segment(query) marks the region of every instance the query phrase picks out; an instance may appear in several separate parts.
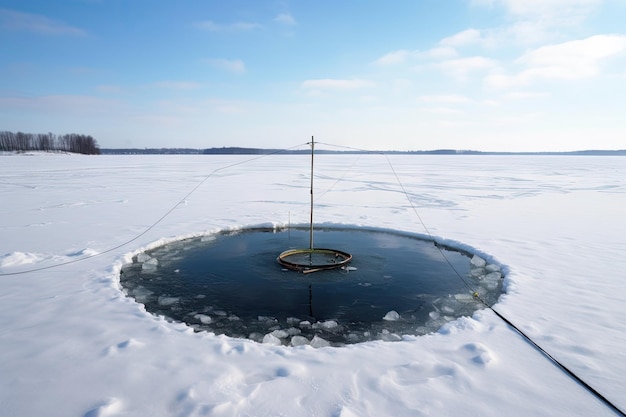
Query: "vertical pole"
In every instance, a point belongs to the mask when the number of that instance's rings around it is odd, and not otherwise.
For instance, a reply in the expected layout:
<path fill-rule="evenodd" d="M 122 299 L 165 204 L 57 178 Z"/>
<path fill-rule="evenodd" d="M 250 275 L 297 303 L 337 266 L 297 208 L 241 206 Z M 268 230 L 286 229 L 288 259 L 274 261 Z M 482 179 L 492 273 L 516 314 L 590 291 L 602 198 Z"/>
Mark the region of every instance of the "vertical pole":
<path fill-rule="evenodd" d="M 312 135 L 311 146 L 311 177 L 310 200 L 310 206 L 311 204 L 310 211 L 310 250 L 313 250 L 313 185 L 314 163 L 314 138 Z"/>

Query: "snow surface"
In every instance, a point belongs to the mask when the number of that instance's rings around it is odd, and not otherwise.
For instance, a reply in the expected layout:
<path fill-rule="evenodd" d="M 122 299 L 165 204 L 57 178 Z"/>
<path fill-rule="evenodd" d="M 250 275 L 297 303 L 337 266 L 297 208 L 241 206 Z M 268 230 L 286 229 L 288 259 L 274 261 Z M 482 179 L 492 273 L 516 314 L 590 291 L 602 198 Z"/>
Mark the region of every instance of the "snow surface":
<path fill-rule="evenodd" d="M 178 238 L 255 225 L 307 224 L 309 213 L 309 159 L 305 156 L 126 156 L 0 156 L 0 355 L 0 415 L 5 416 L 381 416 L 607 416 L 616 414 L 553 364 L 488 309 L 450 323 L 426 337 L 406 336 L 401 342 L 371 342 L 343 347 L 277 346 L 192 331 L 188 326 L 153 316 L 121 291 L 118 278 L 120 266 L 142 250 Z M 495 308 L 620 408 L 626 411 L 626 302 L 626 217 L 626 157 L 522 156 L 388 156 L 416 210 L 409 203 L 384 155 L 321 155 L 316 158 L 316 222 L 387 228 L 435 236 L 439 241 L 472 251 L 487 260 L 504 266 L 506 291 Z M 63 263 L 67 265 L 20 274 L 14 273 Z"/>

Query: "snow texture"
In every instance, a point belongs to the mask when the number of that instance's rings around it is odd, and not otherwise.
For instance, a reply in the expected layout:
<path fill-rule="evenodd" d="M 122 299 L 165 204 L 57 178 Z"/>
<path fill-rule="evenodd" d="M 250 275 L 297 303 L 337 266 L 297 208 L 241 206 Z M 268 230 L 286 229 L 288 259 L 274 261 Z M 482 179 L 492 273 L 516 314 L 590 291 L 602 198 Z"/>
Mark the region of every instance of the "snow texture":
<path fill-rule="evenodd" d="M 308 223 L 309 158 L 305 156 L 109 156 L 89 157 L 0 155 L 0 280 L 0 414 L 8 416 L 312 416 L 614 416 L 614 412 L 569 377 L 488 309 L 446 323 L 439 331 L 425 336 L 402 336 L 385 329 L 385 340 L 335 348 L 319 337 L 309 341 L 294 333 L 257 335 L 257 342 L 204 333 L 150 314 L 119 288 L 120 266 L 144 250 L 177 239 L 251 226 Z M 524 156 L 388 156 L 403 186 L 399 185 L 384 155 L 320 155 L 316 160 L 315 223 L 394 229 L 427 236 L 479 256 L 474 266 L 489 281 L 503 274 L 506 292 L 494 308 L 621 409 L 626 411 L 626 340 L 624 258 L 626 251 L 626 157 Z M 454 302 L 470 302 L 472 294 L 459 294 Z M 293 320 L 294 329 L 313 325 Z M 296 347 L 278 346 L 282 338 Z M 154 266 L 145 258 L 146 274 Z M 178 302 L 164 297 L 163 304 Z"/>

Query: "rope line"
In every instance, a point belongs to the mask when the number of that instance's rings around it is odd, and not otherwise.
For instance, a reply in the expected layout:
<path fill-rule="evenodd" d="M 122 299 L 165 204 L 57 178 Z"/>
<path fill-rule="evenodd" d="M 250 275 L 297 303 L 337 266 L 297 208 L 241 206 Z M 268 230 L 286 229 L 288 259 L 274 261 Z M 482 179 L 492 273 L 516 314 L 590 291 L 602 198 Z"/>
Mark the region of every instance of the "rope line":
<path fill-rule="evenodd" d="M 80 262 L 107 254 L 117 250 L 139 239 L 153 229 L 170 215 L 173 211 L 193 194 L 210 178 L 215 174 L 221 171 L 228 169 L 270 156 L 278 154 L 295 149 L 302 146 L 307 145 L 304 143 L 286 149 L 264 154 L 215 169 L 207 175 L 197 184 L 183 197 L 177 202 L 159 218 L 151 224 L 143 231 L 130 239 L 120 244 L 100 252 L 75 259 L 42 267 L 34 268 L 26 270 L 13 272 L 0 273 L 0 276 L 12 276 L 52 269 Z"/>

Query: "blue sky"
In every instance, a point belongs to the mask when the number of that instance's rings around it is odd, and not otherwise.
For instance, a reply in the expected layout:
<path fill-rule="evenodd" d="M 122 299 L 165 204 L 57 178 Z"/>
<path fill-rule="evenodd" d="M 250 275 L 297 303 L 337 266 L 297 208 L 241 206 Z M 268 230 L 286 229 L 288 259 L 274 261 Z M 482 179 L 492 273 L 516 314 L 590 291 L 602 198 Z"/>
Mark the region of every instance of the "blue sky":
<path fill-rule="evenodd" d="M 311 139 L 344 146 L 378 150 L 465 149 L 501 151 L 547 151 L 626 148 L 626 0 L 506 0 L 288 1 L 112 0 L 0 1 L 0 130 L 91 134 L 102 147 L 291 147 Z"/>

